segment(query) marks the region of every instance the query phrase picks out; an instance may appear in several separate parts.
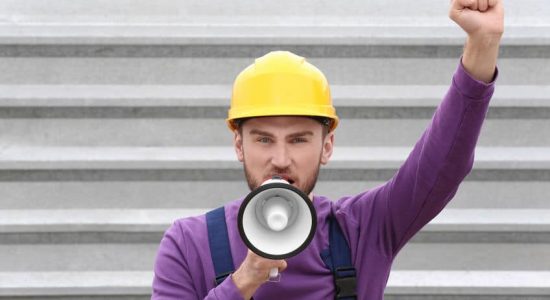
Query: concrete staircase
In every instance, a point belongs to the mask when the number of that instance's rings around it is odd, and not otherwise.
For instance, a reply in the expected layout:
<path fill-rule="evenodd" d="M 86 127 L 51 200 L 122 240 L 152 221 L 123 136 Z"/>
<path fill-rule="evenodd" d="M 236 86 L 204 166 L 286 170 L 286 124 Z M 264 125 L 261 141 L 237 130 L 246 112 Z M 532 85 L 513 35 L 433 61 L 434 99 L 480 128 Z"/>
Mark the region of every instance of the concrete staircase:
<path fill-rule="evenodd" d="M 332 161 L 321 173 L 316 193 L 336 198 L 376 186 L 391 177 L 422 132 L 445 91 L 461 54 L 464 35 L 447 17 L 447 1 L 394 1 L 291 1 L 262 2 L 254 1 L 119 1 L 0 1 L 0 192 L 0 299 L 149 299 L 154 255 L 163 232 L 175 218 L 199 214 L 247 193 L 241 169 L 230 146 L 231 136 L 224 123 L 233 79 L 252 59 L 275 49 L 287 49 L 307 57 L 327 74 L 341 121 L 336 136 L 336 151 Z M 506 1 L 507 25 L 499 62 L 500 74 L 497 88 L 477 149 L 475 166 L 448 208 L 413 239 L 397 258 L 386 292 L 386 299 L 522 299 L 550 299 L 550 49 L 550 4 L 545 0 Z"/>

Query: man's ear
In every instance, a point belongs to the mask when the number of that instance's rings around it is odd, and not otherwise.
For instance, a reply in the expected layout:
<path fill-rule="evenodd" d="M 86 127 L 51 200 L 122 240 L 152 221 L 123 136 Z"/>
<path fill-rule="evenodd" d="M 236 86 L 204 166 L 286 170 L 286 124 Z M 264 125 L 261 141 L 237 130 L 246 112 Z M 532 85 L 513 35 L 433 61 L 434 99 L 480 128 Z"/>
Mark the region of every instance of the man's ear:
<path fill-rule="evenodd" d="M 234 130 L 234 147 L 237 157 L 237 159 L 241 162 L 243 162 L 244 159 L 243 144 L 242 134 L 238 131 L 240 130 Z"/>
<path fill-rule="evenodd" d="M 321 164 L 326 165 L 329 161 L 331 157 L 333 152 L 334 142 L 334 132 L 329 132 L 325 137 L 323 142 L 321 160 Z"/>

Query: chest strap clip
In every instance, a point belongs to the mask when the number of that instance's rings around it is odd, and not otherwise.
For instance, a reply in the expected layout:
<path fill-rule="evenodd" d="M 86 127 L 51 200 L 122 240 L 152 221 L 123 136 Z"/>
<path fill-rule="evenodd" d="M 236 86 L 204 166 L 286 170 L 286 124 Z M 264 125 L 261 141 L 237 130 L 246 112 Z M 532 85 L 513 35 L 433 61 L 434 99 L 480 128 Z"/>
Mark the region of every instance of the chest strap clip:
<path fill-rule="evenodd" d="M 340 300 L 357 299 L 356 290 L 356 269 L 352 266 L 350 267 L 346 267 L 336 268 L 333 274 L 334 281 L 336 292 L 335 299 Z"/>

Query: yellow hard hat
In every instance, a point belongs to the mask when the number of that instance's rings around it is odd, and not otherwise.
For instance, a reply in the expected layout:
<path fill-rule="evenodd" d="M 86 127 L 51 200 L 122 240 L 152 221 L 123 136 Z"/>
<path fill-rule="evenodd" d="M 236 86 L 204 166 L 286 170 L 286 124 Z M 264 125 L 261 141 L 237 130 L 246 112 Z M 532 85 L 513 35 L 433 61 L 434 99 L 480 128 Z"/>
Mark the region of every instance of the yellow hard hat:
<path fill-rule="evenodd" d="M 273 51 L 259 58 L 239 74 L 234 82 L 230 109 L 228 113 L 227 124 L 231 130 L 237 129 L 236 119 L 265 116 L 314 116 L 332 119 L 330 130 L 334 130 L 338 124 L 339 119 L 333 106 L 328 83 L 322 72 L 303 58 L 287 51 Z"/>

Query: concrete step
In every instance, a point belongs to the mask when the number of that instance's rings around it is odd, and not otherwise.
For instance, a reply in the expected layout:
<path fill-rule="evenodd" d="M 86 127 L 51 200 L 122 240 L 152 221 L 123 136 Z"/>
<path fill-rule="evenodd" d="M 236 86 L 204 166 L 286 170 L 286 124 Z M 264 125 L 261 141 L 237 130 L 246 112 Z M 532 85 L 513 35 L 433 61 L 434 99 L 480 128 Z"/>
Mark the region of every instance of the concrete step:
<path fill-rule="evenodd" d="M 189 118 L 219 118 L 227 115 L 232 85 L 71 85 L 0 85 L 0 107 L 3 118 L 150 118 L 168 117 Z M 376 118 L 429 118 L 448 89 L 448 85 L 345 85 L 331 84 L 331 93 L 333 101 L 342 117 L 352 119 L 361 117 Z M 509 118 L 544 118 L 548 115 L 537 115 L 541 109 L 550 108 L 550 85 L 499 85 L 494 93 L 488 118 L 504 119 Z M 408 113 L 397 113 L 397 109 L 411 109 Z M 194 108 L 204 110 L 191 113 Z M 177 108 L 185 111 L 173 112 Z M 162 110 L 168 107 L 172 110 Z M 528 113 L 524 111 L 531 109 Z"/>
<path fill-rule="evenodd" d="M 407 17 L 353 17 L 325 16 L 322 22 L 306 16 L 292 17 L 277 17 L 261 16 L 262 19 L 232 16 L 230 22 L 220 16 L 210 17 L 188 18 L 189 22 L 181 21 L 157 23 L 145 22 L 62 22 L 59 18 L 54 22 L 0 22 L 0 56 L 23 57 L 39 56 L 45 57 L 254 57 L 261 55 L 276 46 L 285 46 L 308 57 L 445 57 L 460 55 L 465 36 L 464 32 L 447 17 L 447 10 L 438 17 L 421 18 L 415 14 Z M 550 43 L 550 18 L 536 20 L 534 16 L 513 19 L 507 16 L 505 20 L 506 32 L 502 39 L 501 57 L 548 57 L 544 50 Z"/>
<path fill-rule="evenodd" d="M 149 243 L 57 244 L 10 244 L 0 245 L 0 269 L 4 272 L 81 271 L 152 271 L 159 243 Z M 398 255 L 393 265 L 394 270 L 467 270 L 536 271 L 545 271 L 550 270 L 550 243 L 423 243 L 411 242 Z"/>
<path fill-rule="evenodd" d="M 60 243 L 64 244 L 75 243 L 159 243 L 163 233 L 176 219 L 205 213 L 207 209 L 171 209 L 167 210 L 151 209 L 144 210 L 134 209 L 100 209 L 68 210 L 64 209 L 56 210 L 0 210 L 1 220 L 0 231 L 3 237 L 1 242 L 6 244 L 11 243 Z"/>
<path fill-rule="evenodd" d="M 414 242 L 406 245 L 397 256 L 392 267 L 395 270 L 457 270 L 472 271 L 476 270 L 525 271 L 546 271 L 550 270 L 550 243 L 541 244 L 501 243 L 415 243 Z"/>
<path fill-rule="evenodd" d="M 40 118 L 49 118 L 117 117 L 109 110 L 119 108 L 173 108 L 180 107 L 189 109 L 202 108 L 209 111 L 199 115 L 189 114 L 176 116 L 191 118 L 195 117 L 210 118 L 224 115 L 229 104 L 227 97 L 231 95 L 231 85 L 0 85 L 0 105 L 3 117 L 8 118 L 30 117 L 23 112 L 24 109 L 35 109 L 33 117 Z M 341 85 L 333 84 L 331 88 L 331 94 L 337 107 L 343 110 L 346 118 L 356 118 L 355 109 L 392 109 L 403 108 L 434 109 L 440 102 L 442 97 L 448 89 L 448 85 L 408 85 L 404 86 L 388 85 Z M 546 85 L 532 85 L 520 86 L 498 85 L 490 105 L 499 111 L 505 108 L 519 110 L 520 112 L 511 116 L 502 111 L 497 114 L 493 111 L 489 118 L 507 118 L 511 117 L 528 118 L 531 114 L 522 113 L 520 109 L 539 108 L 546 108 L 550 106 L 550 87 Z M 398 115 L 377 113 L 370 117 L 383 118 L 399 117 Z M 137 112 L 125 111 L 124 117 L 143 117 Z M 425 117 L 425 114 L 409 114 L 409 118 Z M 94 114 L 87 114 L 86 110 L 94 108 L 99 111 Z M 42 113 L 40 109 L 51 109 Z M 10 109 L 15 111 L 9 115 Z M 156 116 L 151 113 L 146 115 Z M 23 110 L 17 113 L 17 109 Z"/>
<path fill-rule="evenodd" d="M 92 244 L 97 243 L 158 243 L 163 233 L 175 219 L 188 216 L 199 215 L 209 210 L 205 209 L 97 209 L 21 210 L 0 210 L 0 244 L 30 244 L 39 243 L 43 244 L 62 243 Z M 550 243 L 550 209 L 487 209 L 447 209 L 426 226 L 413 240 L 419 243 Z"/>
<path fill-rule="evenodd" d="M 65 85 L 35 86 L 7 85 L 0 87 L 0 127 L 5 132 L 4 140 L 13 144 L 53 146 L 187 146 L 192 145 L 209 146 L 230 145 L 232 139 L 223 120 L 226 116 L 231 92 L 229 85 L 217 86 L 77 86 Z M 335 85 L 333 89 L 334 101 L 342 120 L 337 137 L 338 145 L 371 146 L 412 146 L 423 131 L 446 90 L 447 86 L 347 86 Z M 550 146 L 550 136 L 535 134 L 531 128 L 537 127 L 540 133 L 550 129 L 550 124 L 546 121 L 550 116 L 550 86 L 502 86 L 497 89 L 479 142 L 480 146 Z M 209 139 L 195 133 L 197 125 L 209 134 Z M 370 138 L 357 141 L 357 133 Z"/>
<path fill-rule="evenodd" d="M 101 297 L 95 299 L 150 299 L 151 285 L 153 276 L 150 271 L 144 272 L 118 271 L 94 272 L 86 272 L 79 271 L 75 272 L 0 272 L 0 297 L 7 299 L 45 299 L 46 297 L 60 299 L 90 299 L 93 297 Z"/>
<path fill-rule="evenodd" d="M 416 235 L 414 240 L 416 242 L 474 243 L 479 242 L 496 243 L 494 242 L 509 243 L 546 243 L 550 242 L 549 236 L 545 234 L 550 224 L 550 210 L 542 209 L 445 209 Z"/>
<path fill-rule="evenodd" d="M 207 4 L 197 1 L 178 2 L 165 0 L 153 5 L 144 0 L 130 2 L 120 1 L 113 2 L 93 1 L 78 4 L 64 0 L 58 0 L 46 7 L 42 4 L 31 0 L 0 4 L 0 17 L 5 29 L 0 30 L 0 37 L 11 38 L 11 44 L 18 44 L 25 40 L 31 43 L 64 43 L 74 45 L 80 41 L 87 44 L 91 41 L 116 44 L 125 43 L 136 44 L 136 37 L 144 37 L 154 41 L 176 41 L 187 44 L 191 41 L 204 44 L 204 39 L 229 40 L 258 45 L 258 36 L 265 42 L 273 43 L 274 37 L 286 36 L 300 43 L 319 43 L 328 36 L 353 43 L 364 42 L 373 43 L 381 38 L 392 39 L 398 38 L 407 43 L 416 38 L 423 37 L 426 41 L 433 40 L 448 43 L 463 37 L 459 28 L 448 19 L 447 14 L 449 7 L 448 3 L 423 0 L 417 2 L 412 13 L 410 3 L 402 0 L 394 1 L 389 5 L 383 2 L 348 1 L 345 5 L 326 3 L 320 6 L 311 0 L 298 3 L 288 0 L 272 4 L 259 5 L 251 1 L 240 1 L 232 5 L 219 1 L 212 1 Z M 550 25 L 550 9 L 544 0 L 529 0 L 521 2 L 515 1 L 506 3 L 506 39 L 516 40 L 520 37 L 529 37 L 536 43 L 548 42 L 548 30 L 542 27 Z M 541 39 L 533 39 L 538 35 Z"/>
<path fill-rule="evenodd" d="M 149 243 L 116 243 L 54 244 L 6 244 L 0 245 L 0 269 L 4 272 L 20 272 L 89 271 L 152 271 L 159 243 Z"/>
<path fill-rule="evenodd" d="M 508 299 L 531 300 L 547 299 L 550 292 L 550 272 L 535 271 L 395 271 L 391 273 L 384 299 L 420 299 L 443 300 L 459 299 L 500 300 Z M 21 297 L 20 299 L 39 299 L 37 297 L 67 297 L 67 299 L 84 299 L 93 295 L 99 299 L 149 299 L 151 291 L 152 272 L 26 272 L 14 273 L 6 272 L 0 274 L 0 295 L 5 298 Z"/>
<path fill-rule="evenodd" d="M 145 147 L 232 146 L 233 135 L 228 129 L 223 116 L 215 119 L 157 118 L 89 118 L 72 119 L 68 118 L 12 119 L 0 119 L 0 129 L 3 133 L 3 145 L 21 145 L 41 147 Z M 393 118 L 389 119 L 343 119 L 336 131 L 336 146 L 391 147 L 412 147 L 429 124 L 430 119 L 406 119 Z M 543 133 L 550 132 L 550 123 L 547 119 L 487 119 L 484 123 L 477 146 L 488 147 L 550 147 L 550 135 Z M 541 113 L 550 113 L 550 109 L 540 108 Z M 200 133 L 196 131 L 200 127 Z"/>
<path fill-rule="evenodd" d="M 156 208 L 161 209 L 218 207 L 231 200 L 243 197 L 249 191 L 243 176 L 240 180 L 216 181 L 116 181 L 80 182 L 70 179 L 55 181 L 25 181 L 25 177 L 17 181 L 0 181 L 0 189 L 3 195 L 0 199 L 0 208 L 5 209 L 136 209 Z M 546 181 L 464 181 L 448 207 L 457 208 L 500 209 L 550 209 L 548 198 L 550 194 L 550 184 Z M 359 180 L 341 181 L 319 180 L 313 193 L 323 195 L 335 200 L 343 196 L 356 194 L 375 187 L 383 183 L 382 181 L 363 181 Z M 210 191 L 223 191 L 223 193 L 214 193 Z"/>
<path fill-rule="evenodd" d="M 217 120 L 211 119 L 96 119 L 92 120 L 88 119 L 73 120 L 67 119 L 35 119 L 1 120 L 0 127 L 5 132 L 4 139 L 5 144 L 52 147 L 142 147 L 231 146 L 233 135 L 227 130 L 225 122 L 221 118 Z M 368 120 L 352 119 L 354 120 L 342 120 L 337 131 L 337 146 L 388 147 L 412 147 L 429 124 L 429 120 L 392 119 Z M 538 133 L 550 131 L 550 124 L 545 120 L 540 119 L 528 120 L 490 120 L 486 120 L 477 145 L 489 147 L 550 147 L 550 136 Z M 197 134 L 196 128 L 207 134 Z"/>
<path fill-rule="evenodd" d="M 252 62 L 254 55 L 247 58 L 218 58 L 187 57 L 145 57 L 141 58 L 115 57 L 20 57 L 0 57 L 0 67 L 5 71 L 0 74 L 0 84 L 90 84 L 140 85 L 231 84 L 237 74 Z M 355 58 L 351 55 L 344 58 L 311 58 L 310 61 L 325 73 L 331 84 L 363 85 L 447 85 L 459 61 L 459 53 L 449 58 L 396 58 Z M 511 85 L 547 85 L 550 77 L 550 61 L 546 58 L 503 58 L 499 60 L 500 75 L 498 84 Z M 285 50 L 284 46 L 269 48 L 273 50 Z"/>
<path fill-rule="evenodd" d="M 208 181 L 243 180 L 242 164 L 236 160 L 232 147 L 192 147 L 170 148 L 148 147 L 133 148 L 125 147 L 116 148 L 98 147 L 24 147 L 4 146 L 0 153 L 0 181 L 6 182 L 23 181 L 179 181 Z M 465 180 L 472 181 L 550 181 L 550 150 L 546 148 L 478 147 L 476 151 L 476 159 L 473 170 Z M 346 180 L 385 181 L 391 177 L 409 154 L 411 149 L 406 147 L 336 147 L 330 164 L 321 169 L 320 179 L 325 180 L 348 181 Z"/>
<path fill-rule="evenodd" d="M 549 272 L 526 272 L 520 271 L 516 272 L 500 271 L 399 271 L 390 273 L 385 299 L 429 299 L 440 300 L 463 299 L 547 299 L 549 294 Z"/>
<path fill-rule="evenodd" d="M 68 0 L 55 0 L 50 5 L 30 0 L 22 0 L 14 2 L 6 2 L 0 4 L 0 19 L 6 22 L 28 23 L 32 22 L 55 23 L 127 23 L 150 23 L 154 24 L 193 23 L 208 18 L 217 18 L 219 23 L 235 24 L 245 20 L 268 21 L 272 20 L 281 23 L 292 19 L 298 22 L 316 21 L 314 24 L 321 25 L 334 19 L 344 23 L 350 19 L 367 23 L 378 24 L 374 21 L 383 20 L 384 23 L 402 19 L 414 19 L 411 15 L 411 3 L 403 0 L 395 0 L 388 4 L 383 2 L 347 1 L 345 5 L 328 2 L 321 5 L 312 0 L 301 1 L 297 3 L 290 0 L 283 0 L 277 3 L 259 4 L 250 0 L 237 2 L 231 5 L 221 0 L 214 0 L 207 3 L 194 0 L 182 2 L 174 0 L 163 0 L 153 4 L 145 0 L 125 1 L 107 1 L 95 0 L 78 3 Z M 517 19 L 527 19 L 534 23 L 539 23 L 548 19 L 550 9 L 544 0 L 506 1 L 507 18 L 513 21 Z M 441 3 L 428 0 L 418 0 L 413 15 L 421 20 L 434 20 L 446 19 L 446 14 L 438 15 L 448 10 L 449 5 L 446 1 Z"/>

